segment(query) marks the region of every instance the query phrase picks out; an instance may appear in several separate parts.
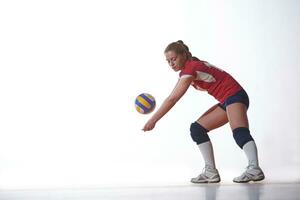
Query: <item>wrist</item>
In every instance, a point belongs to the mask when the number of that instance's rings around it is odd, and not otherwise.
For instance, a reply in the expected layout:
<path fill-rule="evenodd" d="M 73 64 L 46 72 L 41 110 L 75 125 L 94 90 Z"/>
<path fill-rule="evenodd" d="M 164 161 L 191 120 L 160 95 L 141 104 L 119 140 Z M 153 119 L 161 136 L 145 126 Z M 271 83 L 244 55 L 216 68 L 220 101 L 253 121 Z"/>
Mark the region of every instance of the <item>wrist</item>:
<path fill-rule="evenodd" d="M 156 118 L 151 118 L 149 121 L 153 122 L 151 123 L 155 123 L 159 120 L 154 119 Z"/>

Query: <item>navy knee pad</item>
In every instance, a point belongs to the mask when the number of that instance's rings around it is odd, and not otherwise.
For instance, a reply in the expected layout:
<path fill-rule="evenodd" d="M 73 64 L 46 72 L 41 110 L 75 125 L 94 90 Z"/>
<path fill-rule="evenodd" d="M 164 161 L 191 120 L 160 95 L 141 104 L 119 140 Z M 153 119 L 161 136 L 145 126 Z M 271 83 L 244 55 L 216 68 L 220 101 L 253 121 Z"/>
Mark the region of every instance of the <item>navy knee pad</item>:
<path fill-rule="evenodd" d="M 249 129 L 245 127 L 240 127 L 235 129 L 231 132 L 233 132 L 233 136 L 236 142 L 241 149 L 242 149 L 245 144 L 250 141 L 254 141 L 254 140 L 251 135 Z"/>
<path fill-rule="evenodd" d="M 196 122 L 195 122 L 191 124 L 190 129 L 191 136 L 193 140 L 194 141 L 198 144 L 197 145 L 205 142 L 210 141 L 210 140 L 207 133 L 209 131 L 206 129 L 198 123 Z"/>

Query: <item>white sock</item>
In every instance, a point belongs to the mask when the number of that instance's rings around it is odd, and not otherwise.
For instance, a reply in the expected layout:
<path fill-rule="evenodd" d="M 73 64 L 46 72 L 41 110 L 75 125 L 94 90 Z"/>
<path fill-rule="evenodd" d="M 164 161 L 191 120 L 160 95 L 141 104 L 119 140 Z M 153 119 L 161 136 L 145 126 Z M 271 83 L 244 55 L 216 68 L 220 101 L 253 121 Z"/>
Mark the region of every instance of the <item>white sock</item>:
<path fill-rule="evenodd" d="M 256 145 L 254 141 L 250 141 L 246 143 L 243 147 L 243 149 L 248 159 L 248 161 L 249 165 L 258 167 L 258 158 L 257 149 Z"/>
<path fill-rule="evenodd" d="M 213 168 L 214 170 L 215 168 L 215 163 L 213 149 L 211 141 L 207 141 L 207 142 L 199 144 L 198 146 L 202 155 L 203 158 L 205 162 L 205 165 Z"/>

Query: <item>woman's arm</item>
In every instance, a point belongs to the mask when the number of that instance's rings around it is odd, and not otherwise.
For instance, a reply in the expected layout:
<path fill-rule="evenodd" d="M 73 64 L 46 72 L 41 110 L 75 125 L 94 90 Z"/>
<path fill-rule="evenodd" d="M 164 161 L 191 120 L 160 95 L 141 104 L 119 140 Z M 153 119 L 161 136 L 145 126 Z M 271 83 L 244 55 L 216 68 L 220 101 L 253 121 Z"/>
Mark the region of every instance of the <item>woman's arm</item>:
<path fill-rule="evenodd" d="M 176 103 L 185 93 L 189 87 L 191 83 L 194 79 L 194 77 L 190 76 L 189 77 L 181 78 L 177 83 L 175 87 L 169 96 L 168 96 L 160 107 L 153 115 L 145 125 L 143 129 L 144 131 L 148 131 L 152 130 L 155 126 L 156 122 L 160 120 Z"/>

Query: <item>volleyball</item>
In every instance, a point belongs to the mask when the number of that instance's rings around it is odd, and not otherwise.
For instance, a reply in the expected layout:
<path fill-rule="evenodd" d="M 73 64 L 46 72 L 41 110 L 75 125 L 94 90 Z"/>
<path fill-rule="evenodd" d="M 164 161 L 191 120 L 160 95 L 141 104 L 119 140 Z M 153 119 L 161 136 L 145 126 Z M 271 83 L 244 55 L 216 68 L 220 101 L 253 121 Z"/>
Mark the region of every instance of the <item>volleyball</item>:
<path fill-rule="evenodd" d="M 143 94 L 138 95 L 135 100 L 135 107 L 138 112 L 142 114 L 146 114 L 150 113 L 155 109 L 156 103 L 155 98 L 151 95 L 147 93 L 141 93 Z"/>

